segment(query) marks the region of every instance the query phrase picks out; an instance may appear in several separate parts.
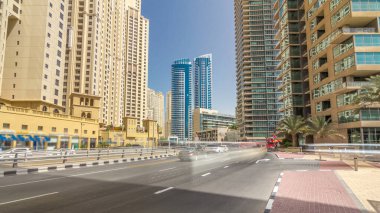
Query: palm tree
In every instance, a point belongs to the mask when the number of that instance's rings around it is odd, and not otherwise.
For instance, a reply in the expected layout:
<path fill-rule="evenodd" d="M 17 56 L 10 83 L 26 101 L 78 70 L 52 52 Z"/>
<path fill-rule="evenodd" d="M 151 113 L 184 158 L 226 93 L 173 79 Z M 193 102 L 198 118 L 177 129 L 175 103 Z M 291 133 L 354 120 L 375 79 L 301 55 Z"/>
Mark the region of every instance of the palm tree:
<path fill-rule="evenodd" d="M 333 123 L 329 122 L 332 120 L 328 118 L 327 122 L 324 117 L 314 117 L 316 118 L 309 119 L 307 123 L 308 123 L 308 126 L 306 131 L 307 135 L 312 135 L 318 138 L 336 137 L 343 138 L 344 140 L 345 136 L 339 133 L 334 127 Z"/>
<path fill-rule="evenodd" d="M 368 79 L 370 83 L 368 86 L 364 86 L 360 91 L 354 102 L 355 104 L 359 104 L 361 107 L 365 107 L 376 103 L 380 103 L 380 75 L 375 75 L 377 76 L 372 76 Z"/>
<path fill-rule="evenodd" d="M 302 116 L 286 116 L 279 122 L 278 131 L 285 134 L 291 135 L 292 139 L 292 146 L 295 147 L 298 145 L 297 142 L 297 134 L 304 133 L 306 129 L 306 124 Z"/>

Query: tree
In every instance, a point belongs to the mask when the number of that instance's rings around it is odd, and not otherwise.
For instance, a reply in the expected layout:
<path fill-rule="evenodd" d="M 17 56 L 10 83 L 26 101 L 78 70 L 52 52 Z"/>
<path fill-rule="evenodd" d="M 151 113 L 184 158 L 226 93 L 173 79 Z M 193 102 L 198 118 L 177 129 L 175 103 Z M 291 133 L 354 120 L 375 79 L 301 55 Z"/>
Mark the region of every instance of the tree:
<path fill-rule="evenodd" d="M 333 136 L 345 139 L 345 136 L 339 133 L 335 128 L 333 124 L 334 123 L 329 122 L 331 121 L 331 119 L 325 120 L 325 118 L 323 117 L 314 117 L 316 118 L 308 119 L 307 126 L 306 134 L 308 135 L 312 135 L 318 138 L 322 138 L 335 137 Z"/>
<path fill-rule="evenodd" d="M 297 134 L 300 134 L 305 132 L 306 128 L 306 123 L 302 116 L 286 116 L 279 122 L 278 131 L 285 134 L 291 135 L 292 139 L 292 146 L 295 147 L 298 145 Z"/>
<path fill-rule="evenodd" d="M 380 103 L 380 75 L 375 75 L 377 76 L 372 76 L 368 79 L 370 83 L 368 86 L 364 86 L 359 92 L 358 96 L 355 98 L 354 103 L 357 104 L 363 108 L 373 104 Z"/>

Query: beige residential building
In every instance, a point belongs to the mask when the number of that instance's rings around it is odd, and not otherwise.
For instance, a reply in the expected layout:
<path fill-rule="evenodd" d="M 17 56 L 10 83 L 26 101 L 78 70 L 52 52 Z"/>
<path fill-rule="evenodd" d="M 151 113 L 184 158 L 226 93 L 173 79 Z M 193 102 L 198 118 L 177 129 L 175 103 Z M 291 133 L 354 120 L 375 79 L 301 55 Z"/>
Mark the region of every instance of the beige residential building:
<path fill-rule="evenodd" d="M 164 130 L 165 126 L 164 111 L 164 97 L 162 93 L 163 92 L 156 91 L 149 88 L 147 90 L 147 110 L 148 114 L 147 119 L 157 121 L 157 123 L 161 129 L 162 130 Z"/>
<path fill-rule="evenodd" d="M 1 6 L 1 38 L 0 36 L 1 51 L 0 76 L 2 76 L 1 91 L 1 98 L 12 101 L 16 105 L 23 107 L 29 107 L 31 104 L 35 108 L 42 111 L 47 111 L 47 107 L 52 108 L 55 113 L 60 113 L 64 111 L 62 104 L 63 77 L 66 34 L 67 7 L 63 1 L 34 0 L 36 1 L 2 1 Z"/>
<path fill-rule="evenodd" d="M 8 36 L 8 26 L 12 28 L 19 19 L 20 21 L 20 8 L 21 6 L 18 0 L 10 0 L 8 1 L 0 1 L 0 95 L 1 97 L 1 92 L 4 68 L 4 63 L 6 44 L 6 40 Z"/>
<path fill-rule="evenodd" d="M 149 38 L 149 20 L 141 15 L 141 0 L 130 0 L 130 7 L 128 8 L 126 30 L 126 60 L 125 64 L 126 68 L 125 73 L 125 99 L 124 112 L 125 116 L 134 117 L 138 119 L 138 125 L 142 126 L 142 122 L 146 117 L 146 111 L 147 102 L 146 97 L 147 93 L 148 71 L 148 60 Z"/>
<path fill-rule="evenodd" d="M 171 136 L 171 117 L 172 111 L 171 102 L 172 98 L 171 91 L 168 91 L 166 94 L 166 99 L 165 116 L 165 138 L 169 138 L 167 137 Z"/>
<path fill-rule="evenodd" d="M 310 0 L 305 2 L 307 43 L 309 64 L 310 88 L 312 97 L 311 104 L 311 112 L 313 117 L 319 116 L 332 121 L 346 138 L 341 142 L 358 143 L 380 143 L 380 105 L 375 105 L 359 110 L 357 105 L 353 104 L 354 97 L 358 94 L 358 90 L 364 85 L 368 85 L 367 78 L 372 75 L 380 74 L 380 1 L 336 0 Z M 327 140 L 315 139 L 315 142 L 332 142 Z"/>
<path fill-rule="evenodd" d="M 141 0 L 121 0 L 109 1 L 95 0 L 93 1 L 81 0 L 69 1 L 68 38 L 66 57 L 64 99 L 64 105 L 68 106 L 69 96 L 72 92 L 93 95 L 101 97 L 101 112 L 99 116 L 100 122 L 108 125 L 121 126 L 123 117 L 128 116 L 138 117 L 139 125 L 146 116 L 145 110 L 146 106 L 146 93 L 148 62 L 148 51 L 149 21 L 141 16 Z"/>

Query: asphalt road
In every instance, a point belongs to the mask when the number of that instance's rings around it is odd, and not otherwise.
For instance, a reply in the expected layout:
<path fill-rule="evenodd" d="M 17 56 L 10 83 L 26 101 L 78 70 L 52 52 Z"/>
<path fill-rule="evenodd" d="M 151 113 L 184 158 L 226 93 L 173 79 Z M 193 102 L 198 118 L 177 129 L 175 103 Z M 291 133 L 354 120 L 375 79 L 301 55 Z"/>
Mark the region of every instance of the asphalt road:
<path fill-rule="evenodd" d="M 319 168 L 318 162 L 301 160 L 278 160 L 273 155 L 260 152 L 257 148 L 212 155 L 206 159 L 193 162 L 181 162 L 175 158 L 112 165 L 28 175 L 0 178 L 0 213 L 15 212 L 75 212 L 124 212 L 143 213 L 147 212 L 162 213 L 200 213 L 207 212 L 228 213 L 263 212 L 278 176 L 284 170 L 313 169 Z M 260 159 L 270 159 L 265 161 L 256 162 Z"/>

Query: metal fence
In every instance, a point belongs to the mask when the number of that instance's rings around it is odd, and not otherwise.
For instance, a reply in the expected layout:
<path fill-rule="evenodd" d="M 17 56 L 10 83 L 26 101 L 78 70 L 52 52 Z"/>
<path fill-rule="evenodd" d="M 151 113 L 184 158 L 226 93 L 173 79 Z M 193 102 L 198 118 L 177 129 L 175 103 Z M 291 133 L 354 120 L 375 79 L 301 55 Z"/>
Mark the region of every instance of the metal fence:
<path fill-rule="evenodd" d="M 319 160 L 322 160 L 323 155 L 330 155 L 334 157 L 340 156 L 338 158 L 342 161 L 343 159 L 352 160 L 354 161 L 354 167 L 355 171 L 358 171 L 358 160 L 367 161 L 380 161 L 380 144 L 342 144 L 332 143 L 330 144 L 313 144 L 303 145 L 301 149 L 305 152 L 311 152 L 315 153 L 319 155 Z"/>
<path fill-rule="evenodd" d="M 132 158 L 136 159 L 140 158 L 149 158 L 150 156 L 175 155 L 178 153 L 178 149 L 165 149 L 129 148 L 120 148 L 116 149 L 103 149 L 81 150 L 77 151 L 73 154 L 72 150 L 60 151 L 36 151 L 23 153 L 19 153 L 3 154 L 0 160 L 0 166 L 10 166 L 14 168 L 18 167 L 21 164 L 46 164 L 46 165 L 54 163 L 55 164 L 64 164 L 70 162 L 80 162 L 92 160 L 102 160 Z"/>

